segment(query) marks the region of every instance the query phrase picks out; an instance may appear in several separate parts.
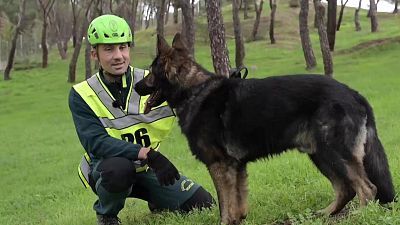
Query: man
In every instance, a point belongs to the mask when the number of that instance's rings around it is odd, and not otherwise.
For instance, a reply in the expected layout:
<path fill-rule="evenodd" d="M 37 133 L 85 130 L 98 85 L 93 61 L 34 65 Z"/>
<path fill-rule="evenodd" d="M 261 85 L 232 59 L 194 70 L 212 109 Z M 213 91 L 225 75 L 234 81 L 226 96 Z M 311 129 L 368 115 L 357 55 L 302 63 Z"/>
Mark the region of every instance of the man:
<path fill-rule="evenodd" d="M 127 197 L 139 198 L 147 201 L 151 211 L 170 210 L 176 210 L 186 212 L 194 208 L 211 207 L 214 201 L 211 195 L 200 186 L 184 176 L 179 174 L 175 166 L 164 156 L 158 151 L 161 141 L 165 138 L 174 122 L 174 114 L 170 107 L 165 103 L 146 114 L 143 114 L 147 97 L 140 97 L 133 89 L 135 83 L 144 77 L 149 72 L 130 66 L 130 45 L 133 38 L 129 26 L 125 20 L 113 15 L 103 15 L 93 20 L 88 29 L 88 39 L 92 47 L 92 57 L 99 61 L 100 71 L 87 80 L 73 86 L 70 93 L 69 103 L 78 136 L 86 152 L 78 171 L 82 181 L 86 187 L 90 187 L 97 194 L 98 200 L 93 204 L 97 215 L 98 224 L 119 224 L 118 214 L 123 207 Z"/>

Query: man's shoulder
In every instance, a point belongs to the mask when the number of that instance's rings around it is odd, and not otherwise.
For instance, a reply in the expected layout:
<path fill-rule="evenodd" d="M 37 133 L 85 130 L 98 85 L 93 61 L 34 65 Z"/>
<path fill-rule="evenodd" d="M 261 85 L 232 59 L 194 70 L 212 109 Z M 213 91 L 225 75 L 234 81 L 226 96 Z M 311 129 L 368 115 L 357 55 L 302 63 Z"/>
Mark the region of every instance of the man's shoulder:
<path fill-rule="evenodd" d="M 140 68 L 133 67 L 131 66 L 132 69 L 135 75 L 144 76 L 146 76 L 149 72 L 149 70 Z"/>
<path fill-rule="evenodd" d="M 97 73 L 94 74 L 88 78 L 87 78 L 84 80 L 74 85 L 73 84 L 73 89 L 77 89 L 82 87 L 88 85 L 88 80 L 93 79 L 97 76 Z"/>
<path fill-rule="evenodd" d="M 132 70 L 136 73 L 142 73 L 146 70 L 145 69 L 134 67 L 132 67 Z"/>
<path fill-rule="evenodd" d="M 87 80 L 83 80 L 85 81 L 82 81 L 78 83 L 73 85 L 72 88 L 72 89 L 76 89 L 83 86 L 83 85 L 87 85 Z"/>
<path fill-rule="evenodd" d="M 84 103 L 84 101 L 77 91 L 73 88 L 71 88 L 69 95 L 69 104 L 71 111 L 77 111 L 72 109 L 76 108 L 75 106 L 82 104 L 83 101 Z"/>

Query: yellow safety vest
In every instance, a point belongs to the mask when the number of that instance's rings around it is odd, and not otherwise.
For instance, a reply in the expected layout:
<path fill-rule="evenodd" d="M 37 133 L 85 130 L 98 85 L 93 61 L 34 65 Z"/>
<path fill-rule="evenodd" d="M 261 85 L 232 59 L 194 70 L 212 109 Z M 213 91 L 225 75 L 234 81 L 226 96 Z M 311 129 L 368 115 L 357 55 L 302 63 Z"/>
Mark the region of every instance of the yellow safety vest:
<path fill-rule="evenodd" d="M 145 103 L 149 96 L 140 96 L 135 92 L 133 88 L 135 84 L 148 74 L 148 71 L 131 67 L 131 82 L 127 98 L 125 107 L 113 107 L 113 103 L 115 99 L 101 79 L 99 73 L 95 74 L 87 80 L 73 86 L 75 90 L 89 106 L 97 116 L 110 136 L 146 147 L 151 147 L 157 150 L 161 142 L 168 134 L 175 120 L 175 115 L 172 109 L 165 103 L 152 109 L 148 114 L 144 114 Z M 90 157 L 86 152 L 78 168 L 78 174 L 85 187 L 89 188 L 88 180 L 90 169 Z M 147 166 L 143 167 L 137 167 L 136 172 L 147 170 Z M 123 76 L 123 86 L 126 87 L 126 80 Z"/>

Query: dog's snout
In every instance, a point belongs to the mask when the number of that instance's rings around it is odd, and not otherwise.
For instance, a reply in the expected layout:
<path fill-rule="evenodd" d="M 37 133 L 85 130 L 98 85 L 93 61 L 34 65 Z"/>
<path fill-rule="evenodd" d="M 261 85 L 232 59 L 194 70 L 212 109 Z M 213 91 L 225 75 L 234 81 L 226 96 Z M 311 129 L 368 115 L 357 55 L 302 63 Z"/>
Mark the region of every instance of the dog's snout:
<path fill-rule="evenodd" d="M 154 87 L 151 87 L 147 85 L 144 79 L 141 80 L 135 84 L 134 88 L 137 93 L 141 96 L 149 95 L 150 94 L 154 91 Z"/>

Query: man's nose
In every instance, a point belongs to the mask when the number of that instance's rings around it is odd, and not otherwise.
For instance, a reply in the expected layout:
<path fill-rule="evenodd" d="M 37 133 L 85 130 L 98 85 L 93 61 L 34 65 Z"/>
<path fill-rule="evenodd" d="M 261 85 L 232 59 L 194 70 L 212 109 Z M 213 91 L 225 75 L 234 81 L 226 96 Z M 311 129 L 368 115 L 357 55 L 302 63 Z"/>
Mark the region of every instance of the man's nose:
<path fill-rule="evenodd" d="M 116 50 L 114 52 L 114 58 L 119 59 L 121 59 L 123 54 L 122 55 L 122 51 L 118 48 L 116 48 Z"/>

